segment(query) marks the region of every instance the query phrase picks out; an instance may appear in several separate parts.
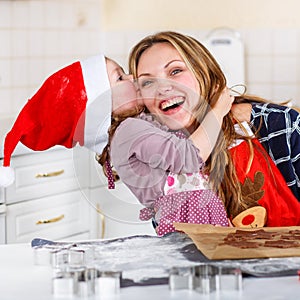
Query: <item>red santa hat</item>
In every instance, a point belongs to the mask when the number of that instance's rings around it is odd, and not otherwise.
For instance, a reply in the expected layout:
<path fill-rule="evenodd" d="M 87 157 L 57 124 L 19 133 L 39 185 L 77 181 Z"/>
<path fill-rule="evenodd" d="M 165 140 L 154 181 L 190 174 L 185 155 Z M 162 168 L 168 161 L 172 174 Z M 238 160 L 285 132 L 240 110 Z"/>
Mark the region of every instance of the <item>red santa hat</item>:
<path fill-rule="evenodd" d="M 3 155 L 3 165 L 0 169 L 0 186 L 7 186 L 13 183 L 14 179 L 14 173 L 10 165 L 11 156 L 19 141 L 30 149 L 40 151 L 45 150 L 57 145 L 61 145 L 70 148 L 74 147 L 77 143 L 90 149 L 97 152 L 101 152 L 106 138 L 97 135 L 101 126 L 107 128 L 110 123 L 111 102 L 110 87 L 106 66 L 105 57 L 102 55 L 97 55 L 82 61 L 75 62 L 65 67 L 48 77 L 41 87 L 36 93 L 24 106 L 18 116 L 12 128 L 5 137 Z M 107 117 L 105 120 L 101 119 L 97 113 L 106 109 Z M 100 97 L 102 101 L 95 101 Z"/>

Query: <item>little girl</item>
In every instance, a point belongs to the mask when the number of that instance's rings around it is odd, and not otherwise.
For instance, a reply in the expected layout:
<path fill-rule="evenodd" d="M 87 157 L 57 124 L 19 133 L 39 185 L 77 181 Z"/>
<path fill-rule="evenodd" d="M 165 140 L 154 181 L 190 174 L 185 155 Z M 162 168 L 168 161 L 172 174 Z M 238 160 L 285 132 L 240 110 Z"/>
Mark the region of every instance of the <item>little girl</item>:
<path fill-rule="evenodd" d="M 209 185 L 208 177 L 202 171 L 204 163 L 199 154 L 199 150 L 194 145 L 191 138 L 188 138 L 183 130 L 172 131 L 166 126 L 159 123 L 154 116 L 141 113 L 137 118 L 126 118 L 117 128 L 111 141 L 110 150 L 112 163 L 121 179 L 125 183 L 138 199 L 146 208 L 141 210 L 140 220 L 148 220 L 153 218 L 156 225 L 156 230 L 159 237 L 175 230 L 172 222 L 179 222 L 228 226 L 229 224 L 224 206 L 221 200 Z M 203 135 L 203 144 L 208 131 L 203 124 L 217 124 L 221 122 L 215 118 L 215 110 L 222 111 L 224 116 L 228 111 L 233 100 L 226 88 L 214 109 L 209 112 L 199 128 L 191 137 Z M 208 137 L 209 147 L 213 148 L 214 136 Z M 219 135 L 219 128 L 212 134 Z"/>
<path fill-rule="evenodd" d="M 132 77 L 125 75 L 121 67 L 113 61 L 100 54 L 81 61 L 77 61 L 57 71 L 49 76 L 35 94 L 26 103 L 19 114 L 12 128 L 5 136 L 3 165 L 0 169 L 0 186 L 8 186 L 14 182 L 14 173 L 10 166 L 11 156 L 19 141 L 30 149 L 40 151 L 45 150 L 57 145 L 61 145 L 67 148 L 71 148 L 78 144 L 96 152 L 101 152 L 107 142 L 107 131 L 110 125 L 111 111 L 121 113 L 135 108 L 137 104 L 135 86 L 132 81 Z"/>

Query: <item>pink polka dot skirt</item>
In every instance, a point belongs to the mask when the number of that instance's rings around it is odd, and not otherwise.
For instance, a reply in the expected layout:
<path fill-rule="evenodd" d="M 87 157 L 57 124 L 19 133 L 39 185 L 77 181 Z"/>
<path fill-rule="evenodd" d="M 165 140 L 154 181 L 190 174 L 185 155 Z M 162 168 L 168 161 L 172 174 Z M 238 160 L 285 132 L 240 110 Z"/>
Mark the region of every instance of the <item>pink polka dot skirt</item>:
<path fill-rule="evenodd" d="M 168 233 L 175 231 L 173 224 L 173 222 L 191 223 L 198 224 L 208 224 L 224 226 L 228 226 L 228 219 L 222 200 L 211 190 L 195 190 L 193 191 L 188 191 L 162 196 L 156 201 L 154 206 L 156 211 L 155 219 L 159 225 L 156 229 L 158 235 L 162 236 Z"/>

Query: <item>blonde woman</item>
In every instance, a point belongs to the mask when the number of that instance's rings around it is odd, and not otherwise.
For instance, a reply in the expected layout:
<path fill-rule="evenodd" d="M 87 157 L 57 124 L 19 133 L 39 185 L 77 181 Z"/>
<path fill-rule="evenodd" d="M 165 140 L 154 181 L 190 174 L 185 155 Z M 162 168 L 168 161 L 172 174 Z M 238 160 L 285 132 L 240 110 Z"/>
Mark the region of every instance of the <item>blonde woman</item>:
<path fill-rule="evenodd" d="M 157 123 L 173 134 L 184 133 L 187 140 L 185 145 L 187 149 L 196 148 L 200 160 L 198 164 L 190 162 L 193 156 L 178 152 L 172 162 L 176 165 L 178 161 L 192 164 L 206 176 L 213 191 L 217 193 L 222 200 L 229 218 L 234 217 L 247 208 L 258 205 L 265 207 L 267 211 L 267 226 L 300 225 L 300 204 L 287 185 L 282 175 L 254 135 L 256 131 L 238 121 L 245 118 L 220 110 L 220 103 L 225 100 L 226 80 L 217 62 L 203 45 L 191 37 L 174 32 L 161 32 L 142 40 L 131 50 L 129 65 L 130 71 L 137 80 L 140 95 L 145 107 L 145 113 L 151 113 L 151 118 L 141 117 L 146 121 L 150 122 L 153 127 Z M 169 174 L 179 176 L 195 170 L 169 170 L 173 166 L 166 164 L 163 169 L 161 163 L 168 160 L 168 152 L 165 147 L 161 149 L 161 142 L 151 144 L 146 131 L 136 130 L 138 123 L 127 115 L 124 122 L 119 127 L 120 116 L 115 117 L 111 133 L 111 160 L 121 178 L 144 205 L 155 213 L 155 218 L 159 225 L 164 203 L 173 203 L 167 198 L 174 193 L 167 189 Z M 262 106 L 266 105 L 262 99 L 244 95 L 236 98 L 236 102 L 247 102 L 254 106 Z M 176 203 L 174 210 L 188 210 L 190 203 L 184 200 L 180 207 Z M 255 127 L 262 130 L 265 126 L 259 122 L 254 122 Z M 298 113 L 289 111 L 293 118 L 298 119 Z M 206 135 L 196 135 L 203 128 Z M 199 96 L 191 97 L 187 89 Z M 147 160 L 143 160 L 144 150 L 148 155 Z M 185 191 L 174 189 L 175 193 L 184 193 Z M 294 132 L 295 139 L 299 138 L 299 132 Z M 160 171 L 162 176 L 153 176 Z M 275 106 L 279 112 L 283 107 Z M 214 111 L 214 118 L 208 117 Z M 140 122 L 141 115 L 135 115 Z"/>

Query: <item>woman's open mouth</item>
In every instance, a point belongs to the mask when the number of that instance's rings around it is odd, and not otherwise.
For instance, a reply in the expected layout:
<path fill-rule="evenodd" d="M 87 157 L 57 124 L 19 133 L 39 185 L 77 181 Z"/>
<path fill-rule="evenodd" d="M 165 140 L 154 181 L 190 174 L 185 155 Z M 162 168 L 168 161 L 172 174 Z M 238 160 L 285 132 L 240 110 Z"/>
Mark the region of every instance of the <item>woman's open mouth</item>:
<path fill-rule="evenodd" d="M 160 109 L 165 112 L 170 112 L 170 111 L 180 107 L 184 102 L 185 101 L 184 97 L 180 96 L 179 97 L 175 97 L 161 102 L 159 106 Z"/>

